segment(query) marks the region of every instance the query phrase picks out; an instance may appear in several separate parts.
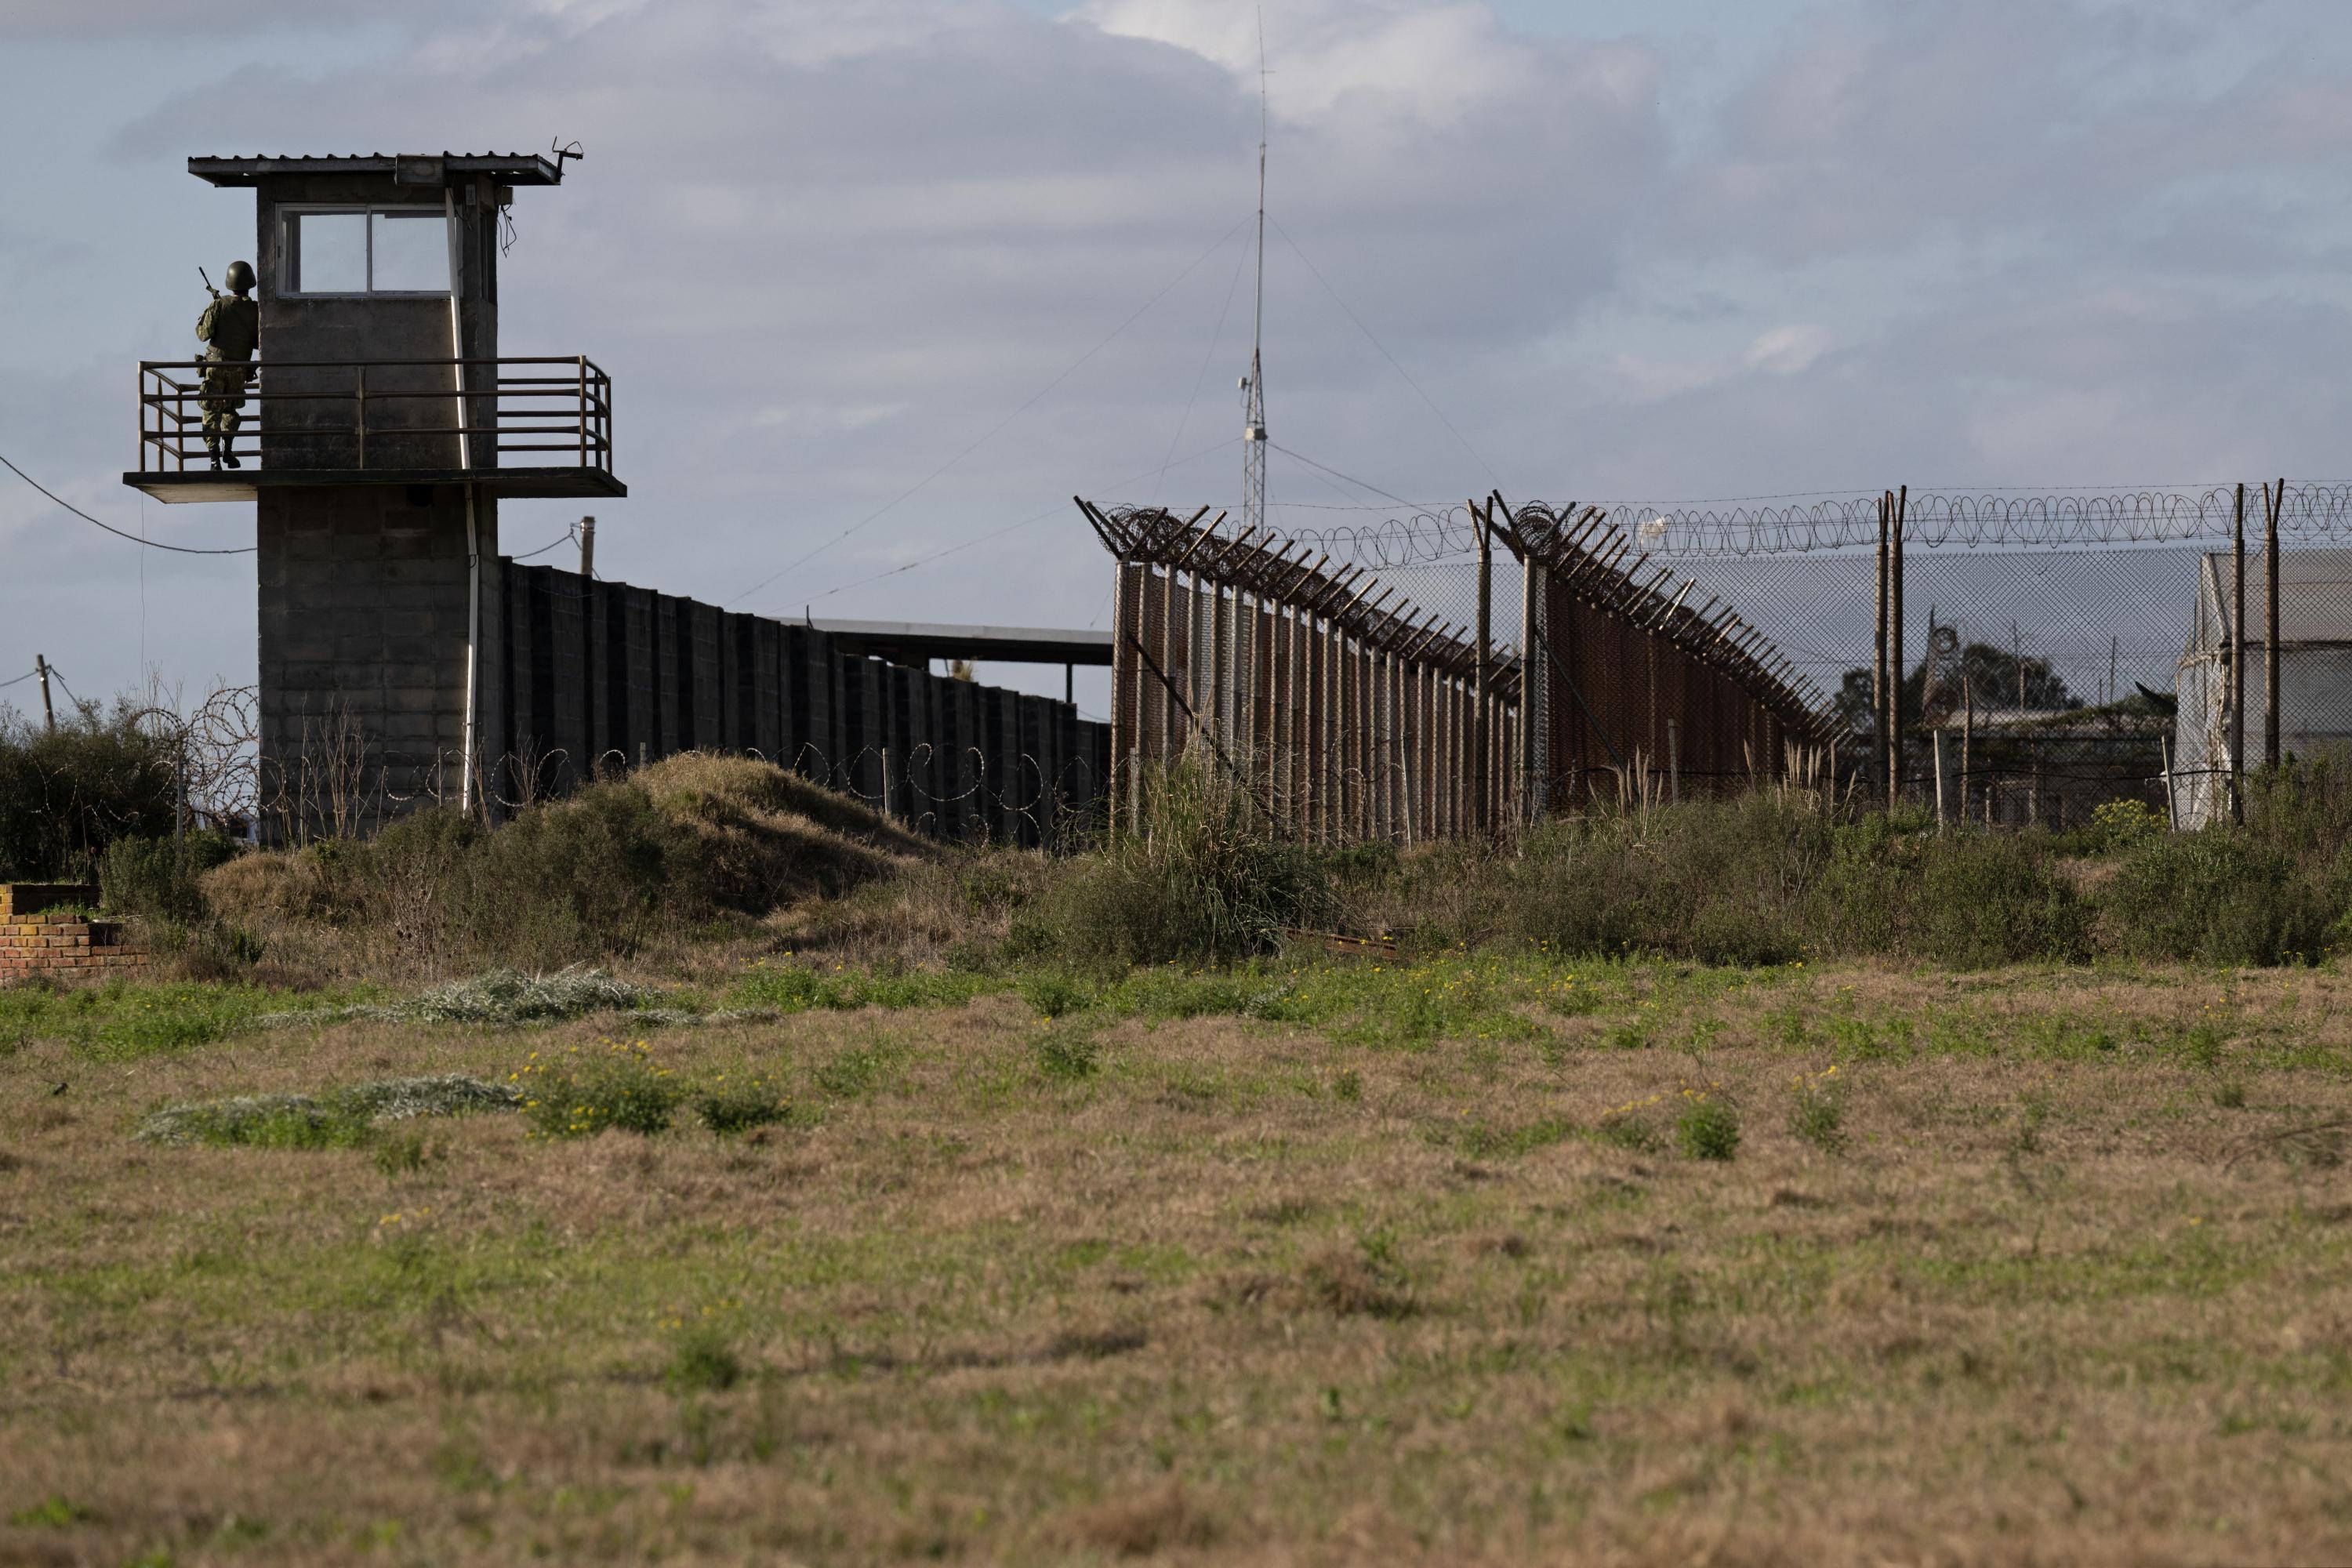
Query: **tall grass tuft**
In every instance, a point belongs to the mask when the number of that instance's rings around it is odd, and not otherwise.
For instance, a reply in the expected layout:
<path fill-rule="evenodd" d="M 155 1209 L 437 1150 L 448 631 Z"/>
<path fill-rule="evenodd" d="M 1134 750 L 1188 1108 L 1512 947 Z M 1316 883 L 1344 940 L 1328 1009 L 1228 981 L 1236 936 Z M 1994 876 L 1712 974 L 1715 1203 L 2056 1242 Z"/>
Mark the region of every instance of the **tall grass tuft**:
<path fill-rule="evenodd" d="M 1314 852 L 1277 836 L 1256 804 L 1219 766 L 1196 754 L 1142 781 L 1139 825 L 1119 827 L 1103 851 L 1077 861 L 1015 921 L 1016 941 L 1088 967 L 1166 963 L 1217 963 L 1274 951 L 1286 927 L 1327 925 L 1337 912 L 1329 878 Z"/>

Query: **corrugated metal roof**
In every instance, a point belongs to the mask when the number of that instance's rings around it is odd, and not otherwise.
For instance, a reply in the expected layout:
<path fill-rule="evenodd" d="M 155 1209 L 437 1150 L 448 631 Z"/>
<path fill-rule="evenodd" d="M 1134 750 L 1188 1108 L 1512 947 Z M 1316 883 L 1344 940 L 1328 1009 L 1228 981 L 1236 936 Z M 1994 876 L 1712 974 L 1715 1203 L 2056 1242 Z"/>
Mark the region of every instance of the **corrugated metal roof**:
<path fill-rule="evenodd" d="M 217 185 L 243 184 L 269 174 L 337 173 L 391 174 L 400 158 L 438 159 L 451 174 L 489 174 L 507 184 L 553 185 L 561 182 L 561 163 L 547 154 L 444 152 L 436 153 L 393 154 L 384 153 L 319 155 L 302 154 L 204 155 L 188 159 L 189 173 Z"/>
<path fill-rule="evenodd" d="M 2279 575 L 2281 644 L 2352 642 L 2352 549 L 2282 549 Z M 2200 581 L 2205 613 L 2197 616 L 2188 651 L 2191 653 L 2217 647 L 2231 640 L 2234 603 L 2232 557 L 2226 552 L 2207 553 Z M 2268 584 L 2265 565 L 2257 547 L 2250 547 L 2247 558 L 2245 594 L 2249 641 L 2265 641 Z"/>

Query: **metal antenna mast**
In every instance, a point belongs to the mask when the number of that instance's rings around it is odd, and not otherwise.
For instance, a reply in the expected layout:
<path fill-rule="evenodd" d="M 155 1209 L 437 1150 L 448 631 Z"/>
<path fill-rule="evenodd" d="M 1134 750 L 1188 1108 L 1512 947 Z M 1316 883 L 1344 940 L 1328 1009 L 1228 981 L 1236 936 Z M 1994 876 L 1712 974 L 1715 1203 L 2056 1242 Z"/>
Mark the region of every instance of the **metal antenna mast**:
<path fill-rule="evenodd" d="M 1262 3 L 1257 8 L 1261 73 L 1261 133 L 1259 166 L 1255 303 L 1252 359 L 1248 374 L 1242 378 L 1245 418 L 1241 526 L 1245 535 L 1265 525 L 1265 448 L 1267 442 L 1262 381 L 1262 345 L 1265 211 L 1266 134 L 1266 73 Z"/>

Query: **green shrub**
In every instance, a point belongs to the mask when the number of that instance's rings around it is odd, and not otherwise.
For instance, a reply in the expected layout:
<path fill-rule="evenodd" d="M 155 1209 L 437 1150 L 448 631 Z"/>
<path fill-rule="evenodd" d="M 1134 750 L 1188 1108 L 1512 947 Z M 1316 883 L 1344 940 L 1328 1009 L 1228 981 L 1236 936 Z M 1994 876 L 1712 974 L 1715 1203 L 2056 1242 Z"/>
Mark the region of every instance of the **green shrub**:
<path fill-rule="evenodd" d="M 2332 945 L 2336 909 L 2288 852 L 2265 843 L 2257 832 L 2223 825 L 2150 840 L 2130 852 L 2106 892 L 2105 934 L 2115 950 L 2131 956 L 2253 965 L 2319 961 Z"/>
<path fill-rule="evenodd" d="M 1846 1142 L 1844 1124 L 1846 1097 L 1844 1082 L 1836 1077 L 1837 1068 L 1833 1066 L 1820 1074 L 1798 1077 L 1790 1125 L 1792 1134 L 1828 1155 L 1843 1154 Z"/>
<path fill-rule="evenodd" d="M 140 731 L 132 705 L 120 702 L 110 717 L 91 702 L 63 714 L 54 731 L 8 708 L 0 707 L 0 880 L 54 880 L 86 877 L 112 842 L 125 837 L 169 837 L 174 829 L 179 780 L 170 742 Z"/>
<path fill-rule="evenodd" d="M 1036 1052 L 1040 1068 L 1048 1077 L 1066 1081 L 1077 1081 L 1092 1076 L 1097 1070 L 1101 1047 L 1089 1031 L 1067 1026 L 1050 1028 L 1037 1040 Z"/>
<path fill-rule="evenodd" d="M 522 1109 L 535 1136 L 549 1138 L 591 1137 L 610 1128 L 648 1136 L 667 1130 L 686 1093 L 670 1070 L 655 1066 L 643 1041 L 629 1045 L 605 1041 L 601 1050 L 573 1047 L 551 1060 L 535 1054 L 516 1077 L 523 1097 Z"/>
<path fill-rule="evenodd" d="M 730 1136 L 786 1121 L 791 1113 L 790 1102 L 763 1077 L 754 1076 L 729 1084 L 721 1078 L 691 1096 L 691 1106 L 697 1117 L 707 1129 L 721 1136 Z"/>
<path fill-rule="evenodd" d="M 1920 846 L 1918 875 L 1906 888 L 1904 913 L 1909 954 L 1955 967 L 1972 968 L 2020 962 L 2079 962 L 2090 955 L 2090 913 L 2077 895 L 2055 875 L 2051 845 L 2041 834 L 2004 835 L 1964 831 L 1925 839 Z"/>
<path fill-rule="evenodd" d="M 675 1342 L 664 1378 L 673 1390 L 683 1393 L 723 1392 L 740 1383 L 745 1372 L 740 1360 L 719 1329 L 701 1324 L 682 1332 Z"/>
<path fill-rule="evenodd" d="M 1117 832 L 1104 850 L 1076 861 L 1016 925 L 1016 948 L 1054 952 L 1080 965 L 1118 967 L 1166 962 L 1218 963 L 1276 950 L 1285 928 L 1328 924 L 1337 909 L 1324 870 L 1310 850 L 1276 837 L 1253 801 L 1208 761 L 1190 760 L 1143 781 L 1142 826 Z"/>
<path fill-rule="evenodd" d="M 1792 963 L 1802 955 L 1803 946 L 1796 921 L 1785 912 L 1759 908 L 1751 903 L 1730 899 L 1712 899 L 1699 904 L 1689 931 L 1690 954 L 1703 963 L 1745 967 L 1764 967 Z"/>
<path fill-rule="evenodd" d="M 233 858 L 234 847 L 225 836 L 212 831 L 194 831 L 183 837 L 122 837 L 110 843 L 97 860 L 102 904 L 112 912 L 184 921 L 198 920 L 206 912 L 197 880 L 204 873 Z"/>
<path fill-rule="evenodd" d="M 1047 971 L 1023 977 L 1019 984 L 1020 993 L 1026 1003 L 1044 1018 L 1055 1019 L 1089 1005 L 1093 999 L 1093 989 L 1066 973 L 1056 971 Z"/>
<path fill-rule="evenodd" d="M 1705 1091 L 1693 1091 L 1675 1121 L 1675 1144 L 1686 1157 L 1709 1161 L 1729 1161 L 1735 1156 L 1742 1138 L 1738 1110 L 1721 1096 Z"/>

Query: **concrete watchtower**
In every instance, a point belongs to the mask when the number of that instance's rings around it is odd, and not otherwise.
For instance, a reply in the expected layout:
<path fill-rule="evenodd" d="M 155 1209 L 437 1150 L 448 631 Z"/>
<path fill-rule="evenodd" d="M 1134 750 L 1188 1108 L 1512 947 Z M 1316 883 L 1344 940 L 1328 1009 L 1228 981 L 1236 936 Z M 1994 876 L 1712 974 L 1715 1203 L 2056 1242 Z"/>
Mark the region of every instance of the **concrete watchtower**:
<path fill-rule="evenodd" d="M 190 173 L 217 186 L 254 190 L 260 347 L 230 470 L 204 467 L 204 361 L 141 363 L 141 466 L 124 480 L 162 501 L 255 500 L 259 592 L 259 742 L 263 828 L 273 835 L 365 825 L 423 803 L 486 808 L 487 740 L 503 733 L 503 564 L 499 556 L 499 497 L 620 497 L 627 492 L 613 474 L 610 379 L 584 356 L 502 358 L 498 331 L 498 224 L 517 186 L 559 184 L 563 161 L 543 155 L 192 157 Z"/>

